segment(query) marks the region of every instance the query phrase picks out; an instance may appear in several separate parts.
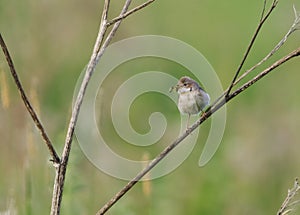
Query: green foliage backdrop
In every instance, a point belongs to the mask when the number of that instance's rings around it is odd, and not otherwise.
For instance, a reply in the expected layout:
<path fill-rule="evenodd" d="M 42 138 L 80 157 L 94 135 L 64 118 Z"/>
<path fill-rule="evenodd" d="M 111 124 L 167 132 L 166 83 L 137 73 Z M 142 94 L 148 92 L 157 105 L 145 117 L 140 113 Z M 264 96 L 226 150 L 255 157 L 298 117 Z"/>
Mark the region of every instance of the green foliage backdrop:
<path fill-rule="evenodd" d="M 274 72 L 228 104 L 228 116 L 225 134 L 219 150 L 209 164 L 202 168 L 197 165 L 204 141 L 200 137 L 199 142 L 190 156 L 182 165 L 169 175 L 146 184 L 140 183 L 112 208 L 110 214 L 252 214 L 260 215 L 275 214 L 295 178 L 300 175 L 299 143 L 300 109 L 299 95 L 300 87 L 299 58 L 280 67 Z M 53 141 L 58 152 L 62 151 L 67 125 L 70 115 L 73 92 L 77 78 L 89 59 L 98 28 L 103 1 L 89 0 L 85 1 L 31 0 L 18 1 L 2 0 L 0 4 L 0 20 L 1 32 L 10 50 L 21 79 Z M 227 1 L 197 0 L 187 1 L 157 0 L 155 3 L 125 20 L 114 39 L 115 41 L 136 35 L 153 34 L 169 36 L 182 40 L 199 50 L 210 62 L 218 74 L 223 85 L 228 86 L 247 46 L 258 22 L 263 4 L 262 0 L 245 1 L 235 0 Z M 0 64 L 1 81 L 0 130 L 0 212 L 12 207 L 20 214 L 47 214 L 50 210 L 54 171 L 49 161 L 49 155 L 40 137 L 26 111 L 10 76 L 2 54 Z M 106 175 L 98 170 L 89 162 L 75 141 L 71 154 L 62 204 L 62 214 L 94 214 L 125 182 Z M 300 10 L 300 5 L 291 0 L 282 0 L 262 30 L 247 62 L 245 68 L 251 66 L 268 53 L 287 31 L 294 18 L 292 3 Z M 170 70 L 170 74 L 181 75 L 180 67 L 149 59 L 138 63 L 130 62 L 122 66 L 123 74 L 118 73 L 109 78 L 114 82 L 125 79 L 133 73 L 136 68 L 151 68 L 152 62 L 159 69 Z M 143 116 L 145 110 L 142 104 L 146 104 L 148 112 L 155 107 L 155 99 L 148 95 L 147 99 L 140 98 L 133 109 L 138 118 L 132 122 L 139 132 L 147 131 L 147 117 Z M 300 44 L 298 31 L 271 60 L 284 55 Z M 113 1 L 109 17 L 115 17 L 122 6 L 121 1 Z M 167 102 L 163 106 L 171 121 L 178 110 Z M 109 125 L 106 129 L 106 137 L 113 140 L 115 133 Z M 202 133 L 207 133 L 209 126 L 205 125 L 200 128 Z M 117 142 L 113 142 L 112 148 L 122 151 Z M 159 148 L 150 151 L 152 156 L 159 152 Z M 141 0 L 134 0 L 133 4 L 141 4 Z M 139 156 L 136 152 L 132 152 L 133 157 Z M 150 191 L 144 191 L 146 185 Z"/>

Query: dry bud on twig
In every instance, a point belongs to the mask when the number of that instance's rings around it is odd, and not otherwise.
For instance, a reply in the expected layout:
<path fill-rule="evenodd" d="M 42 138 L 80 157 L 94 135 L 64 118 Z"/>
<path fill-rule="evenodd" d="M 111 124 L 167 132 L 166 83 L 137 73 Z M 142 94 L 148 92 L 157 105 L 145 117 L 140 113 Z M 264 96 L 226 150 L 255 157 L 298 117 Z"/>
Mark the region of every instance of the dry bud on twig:
<path fill-rule="evenodd" d="M 292 202 L 291 202 L 294 198 L 300 189 L 300 184 L 299 186 L 298 178 L 296 178 L 294 183 L 294 187 L 292 189 L 288 189 L 288 193 L 286 198 L 282 204 L 278 212 L 277 211 L 277 215 L 286 215 L 292 211 L 295 209 L 293 208 L 295 205 L 300 203 L 300 201 L 299 199 Z"/>

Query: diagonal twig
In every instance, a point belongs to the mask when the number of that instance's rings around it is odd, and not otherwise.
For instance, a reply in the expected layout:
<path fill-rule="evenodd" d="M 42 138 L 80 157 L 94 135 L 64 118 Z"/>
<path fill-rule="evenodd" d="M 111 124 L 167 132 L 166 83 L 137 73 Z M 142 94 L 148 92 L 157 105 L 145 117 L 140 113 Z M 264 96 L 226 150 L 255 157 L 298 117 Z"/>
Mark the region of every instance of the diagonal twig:
<path fill-rule="evenodd" d="M 100 26 L 98 34 L 91 57 L 86 69 L 84 77 L 82 82 L 74 105 L 71 118 L 69 124 L 64 147 L 61 160 L 61 163 L 57 169 L 54 185 L 53 192 L 52 200 L 51 215 L 58 215 L 60 212 L 60 207 L 64 185 L 66 171 L 73 138 L 74 134 L 75 127 L 78 117 L 81 106 L 87 87 L 92 76 L 99 61 L 116 32 L 122 20 L 131 14 L 147 6 L 151 2 L 139 7 L 134 9 L 126 15 L 128 9 L 131 2 L 131 0 L 126 0 L 123 7 L 118 19 L 114 22 L 114 26 L 105 39 L 105 35 L 109 26 L 107 19 L 110 0 L 105 0 Z"/>
<path fill-rule="evenodd" d="M 41 135 L 49 151 L 51 157 L 51 161 L 56 165 L 60 163 L 60 159 L 57 154 L 47 134 L 45 129 L 42 124 L 37 115 L 26 95 L 19 78 L 14 66 L 13 62 L 6 45 L 0 32 L 0 43 L 7 62 L 10 69 L 11 75 L 12 75 L 18 90 L 24 103 L 26 108 L 34 122 L 34 123 L 40 132 Z"/>
<path fill-rule="evenodd" d="M 263 71 L 246 83 L 231 94 L 230 94 L 229 98 L 231 99 L 241 92 L 243 91 L 255 83 L 263 77 L 279 66 L 293 58 L 299 56 L 300 54 L 300 47 L 299 47 L 284 57 L 279 60 L 278 60 L 269 67 Z"/>
<path fill-rule="evenodd" d="M 300 186 L 297 178 L 296 178 L 294 183 L 294 187 L 293 188 L 288 190 L 288 192 L 287 196 L 283 202 L 280 208 L 277 213 L 277 215 L 286 215 L 294 209 L 292 208 L 290 208 L 297 204 L 299 204 L 299 200 L 292 202 L 291 201 L 296 195 L 300 189 Z"/>
<path fill-rule="evenodd" d="M 79 91 L 72 111 L 72 115 L 69 123 L 63 151 L 61 159 L 61 163 L 56 171 L 56 175 L 54 181 L 54 186 L 53 190 L 51 210 L 50 215 L 59 215 L 60 213 L 61 203 L 64 185 L 66 172 L 69 156 L 71 150 L 72 142 L 74 134 L 75 126 L 78 118 L 79 112 L 83 99 L 87 86 L 92 75 L 95 69 L 96 63 L 97 65 L 96 59 L 98 54 L 106 32 L 107 28 L 106 24 L 107 20 L 107 16 L 110 2 L 110 0 L 105 0 L 104 5 L 101 21 L 98 34 L 91 57 L 86 70 L 85 75 L 83 80 Z"/>
<path fill-rule="evenodd" d="M 168 146 L 158 155 L 140 172 L 131 180 L 118 192 L 95 214 L 99 215 L 103 215 L 121 198 L 140 180 L 152 169 L 162 160 L 191 133 L 210 117 L 214 113 L 217 111 L 232 99 L 261 79 L 269 73 L 279 66 L 295 57 L 300 55 L 300 46 L 299 48 L 277 61 L 269 67 L 263 71 L 261 73 L 226 97 L 224 97 L 221 101 L 210 108 L 203 114 L 201 118 L 197 121 L 187 130 L 173 142 Z"/>
<path fill-rule="evenodd" d="M 293 33 L 297 30 L 300 30 L 299 23 L 300 25 L 300 14 L 298 14 L 294 6 L 295 19 L 291 26 L 287 32 L 284 36 L 270 52 L 260 61 L 249 69 L 244 72 L 233 84 L 233 86 L 235 86 L 249 74 L 273 56 L 275 52 L 276 52 L 284 45 L 288 38 Z M 212 105 L 212 106 L 221 100 L 226 93 L 227 93 L 229 88 L 227 88 L 222 95 L 218 97 Z"/>
<path fill-rule="evenodd" d="M 134 8 L 123 14 L 122 14 L 119 16 L 115 18 L 108 22 L 107 21 L 107 26 L 113 25 L 115 23 L 127 17 L 137 11 L 147 6 L 155 1 L 156 0 L 148 0 L 148 1 Z"/>
<path fill-rule="evenodd" d="M 219 102 L 220 103 L 216 102 L 209 108 L 207 110 L 199 120 L 191 126 L 189 130 L 188 130 L 179 137 L 172 143 L 167 147 L 156 157 L 151 161 L 147 167 L 146 167 L 140 172 L 130 181 L 117 193 L 97 212 L 97 215 L 101 215 L 104 214 L 123 196 L 140 180 L 153 168 L 173 150 L 177 146 L 192 132 L 211 116 L 211 115 L 222 107 L 228 102 L 235 97 L 261 79 L 279 66 L 290 60 L 295 57 L 300 55 L 300 46 L 299 48 L 272 64 L 272 65 L 263 71 L 239 88 L 230 94 L 230 91 L 226 91 L 222 95 L 218 100 L 223 97 L 224 98 Z M 270 14 L 272 10 L 270 10 L 262 22 L 264 22 Z M 273 7 L 275 8 L 277 1 L 273 1 Z M 228 96 L 222 97 L 228 92 Z"/>
<path fill-rule="evenodd" d="M 265 16 L 261 18 L 261 19 L 257 28 L 252 38 L 248 47 L 240 64 L 228 89 L 225 95 L 225 97 L 227 97 L 232 89 L 237 78 L 249 54 L 259 33 L 263 25 L 270 15 L 277 5 L 278 1 L 279 0 L 274 0 L 269 10 Z M 265 9 L 266 3 L 264 3 L 264 6 L 262 16 L 263 16 Z"/>
<path fill-rule="evenodd" d="M 258 63 L 246 71 L 235 81 L 233 85 L 235 86 L 238 83 L 246 76 L 251 72 L 257 68 L 259 66 L 266 61 L 272 56 L 273 56 L 275 52 L 279 50 L 287 40 L 290 35 L 297 30 L 299 30 L 300 18 L 300 14 L 297 14 L 297 13 L 294 6 L 295 18 L 293 23 L 287 32 L 284 36 L 272 50 Z"/>
<path fill-rule="evenodd" d="M 266 69 L 258 75 L 228 96 L 228 97 L 223 98 L 223 100 L 215 106 L 206 111 L 201 118 L 196 122 L 185 132 L 172 143 L 167 147 L 155 158 L 151 161 L 147 167 L 146 167 L 139 173 L 130 181 L 112 198 L 97 212 L 97 215 L 101 215 L 104 214 L 126 193 L 153 168 L 164 158 L 181 142 L 192 132 L 211 116 L 211 115 L 222 107 L 233 98 L 245 90 L 259 80 L 279 66 L 291 59 L 295 57 L 300 55 L 300 46 L 299 48 L 277 61 L 271 66 Z"/>
<path fill-rule="evenodd" d="M 264 0 L 263 9 L 261 15 L 260 21 L 262 21 L 262 20 L 264 16 L 267 2 L 267 0 Z"/>

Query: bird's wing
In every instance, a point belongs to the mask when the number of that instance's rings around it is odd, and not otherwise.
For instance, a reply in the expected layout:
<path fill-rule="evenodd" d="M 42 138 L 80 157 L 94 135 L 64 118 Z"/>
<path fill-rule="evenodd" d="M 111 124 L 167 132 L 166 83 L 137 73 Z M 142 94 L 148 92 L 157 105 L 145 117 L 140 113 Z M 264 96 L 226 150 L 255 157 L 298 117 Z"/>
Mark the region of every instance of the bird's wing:
<path fill-rule="evenodd" d="M 197 104 L 201 111 L 202 110 L 208 105 L 210 99 L 207 93 L 203 90 L 199 92 L 196 95 L 196 100 Z"/>

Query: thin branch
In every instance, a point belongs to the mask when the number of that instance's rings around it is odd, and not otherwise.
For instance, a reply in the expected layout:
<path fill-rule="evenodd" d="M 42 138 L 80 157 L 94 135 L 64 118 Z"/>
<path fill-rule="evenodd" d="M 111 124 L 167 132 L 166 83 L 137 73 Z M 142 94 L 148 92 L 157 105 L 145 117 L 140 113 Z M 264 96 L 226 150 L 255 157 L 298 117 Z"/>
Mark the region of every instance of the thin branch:
<path fill-rule="evenodd" d="M 232 89 L 236 80 L 237 79 L 240 72 L 249 54 L 259 33 L 263 25 L 270 15 L 275 8 L 278 2 L 278 0 L 274 0 L 267 14 L 261 19 L 257 28 L 252 38 L 248 47 L 240 64 L 230 85 L 228 90 L 226 93 L 225 97 L 227 97 Z M 265 10 L 264 8 L 263 11 Z"/>
<path fill-rule="evenodd" d="M 294 22 L 292 26 L 292 30 L 293 28 L 292 32 L 298 30 L 300 30 L 300 12 L 297 12 L 296 7 L 295 9 L 295 5 L 293 5 L 293 7 L 295 18 Z"/>
<path fill-rule="evenodd" d="M 122 19 L 121 19 L 115 23 L 112 29 L 108 35 L 102 46 L 101 46 L 97 56 L 96 57 L 96 61 L 98 64 L 98 62 L 104 53 L 105 50 L 111 41 L 117 30 L 121 23 Z M 131 0 L 127 0 L 124 5 L 122 10 L 120 14 L 120 17 L 123 13 L 124 15 L 128 9 L 129 5 L 131 4 Z M 108 27 L 107 24 L 106 27 Z"/>
<path fill-rule="evenodd" d="M 75 127 L 78 117 L 82 102 L 88 85 L 91 78 L 100 59 L 104 53 L 106 48 L 111 41 L 121 23 L 122 19 L 135 12 L 143 8 L 150 3 L 133 11 L 125 17 L 125 15 L 132 0 L 126 0 L 126 1 L 120 14 L 119 17 L 123 17 L 116 21 L 112 29 L 104 41 L 105 34 L 109 25 L 107 25 L 107 18 L 109 5 L 110 1 L 106 0 L 105 2 L 101 20 L 99 32 L 97 38 L 90 61 L 89 62 L 79 91 L 73 108 L 72 114 L 68 128 L 65 144 L 62 155 L 61 162 L 57 170 L 54 184 L 52 202 L 51 215 L 58 215 L 60 212 L 60 205 L 61 203 L 64 184 L 66 171 L 73 138 L 74 134 Z"/>
<path fill-rule="evenodd" d="M 207 110 L 198 121 L 197 121 L 187 130 L 173 142 L 168 146 L 157 156 L 140 172 L 130 181 L 117 193 L 95 214 L 99 215 L 103 215 L 123 196 L 140 180 L 153 168 L 162 160 L 188 136 L 214 113 L 222 107 L 228 102 L 239 94 L 244 91 L 266 75 L 282 64 L 295 57 L 300 55 L 300 46 L 299 48 L 277 61 L 272 65 L 263 71 L 258 75 L 228 96 L 223 98 L 220 102 L 216 104 Z"/>
<path fill-rule="evenodd" d="M 295 204 L 299 204 L 299 200 L 297 201 L 291 202 L 292 198 L 293 199 L 300 189 L 300 187 L 297 177 L 294 183 L 294 187 L 290 190 L 288 190 L 288 193 L 286 199 L 285 199 L 277 213 L 277 215 L 285 215 L 294 210 L 289 208 L 295 205 Z"/>
<path fill-rule="evenodd" d="M 264 0 L 263 10 L 262 11 L 260 20 L 261 22 L 263 18 L 265 13 L 266 6 L 267 0 Z"/>
<path fill-rule="evenodd" d="M 60 159 L 55 150 L 43 126 L 36 113 L 26 95 L 19 78 L 10 55 L 7 47 L 2 37 L 1 32 L 0 34 L 0 43 L 7 62 L 10 69 L 11 75 L 12 75 L 18 90 L 24 103 L 26 108 L 34 122 L 34 123 L 40 132 L 41 135 L 49 151 L 51 157 L 51 161 L 56 165 L 60 163 Z"/>
<path fill-rule="evenodd" d="M 105 0 L 104 5 L 102 16 L 101 21 L 102 22 L 107 20 L 109 8 L 110 2 L 110 0 Z"/>
<path fill-rule="evenodd" d="M 113 19 L 107 23 L 107 26 L 109 26 L 127 17 L 137 11 L 140 10 L 145 7 L 154 2 L 156 0 L 148 0 L 148 1 L 130 10 L 124 14 L 117 17 Z"/>
<path fill-rule="evenodd" d="M 109 11 L 110 0 L 105 0 L 102 14 L 100 23 L 98 35 L 94 46 L 93 52 L 91 56 L 90 61 L 88 65 L 91 63 L 92 59 L 96 58 L 97 54 L 99 51 L 101 47 L 101 45 L 104 39 L 104 37 L 108 27 L 107 25 L 108 9 Z M 95 65 L 92 66 L 96 66 L 96 63 Z"/>
<path fill-rule="evenodd" d="M 245 72 L 234 82 L 233 86 L 234 86 L 238 83 L 246 76 L 251 72 L 257 68 L 259 66 L 266 61 L 271 57 L 273 56 L 275 52 L 279 50 L 284 44 L 287 40 L 290 35 L 297 30 L 299 30 L 300 16 L 300 15 L 295 12 L 295 19 L 293 23 L 286 34 L 285 35 L 271 51 L 258 63 L 249 69 Z M 296 11 L 295 9 L 294 7 L 294 11 Z"/>
<path fill-rule="evenodd" d="M 279 66 L 293 58 L 299 56 L 300 54 L 300 47 L 299 47 L 292 52 L 274 63 L 269 67 L 260 73 L 252 79 L 239 88 L 231 94 L 230 94 L 229 98 L 231 99 L 249 87 L 255 83 L 263 77 Z"/>
<path fill-rule="evenodd" d="M 197 127 L 193 128 L 193 125 L 192 128 L 186 131 L 171 144 L 167 147 L 154 159 L 139 173 L 130 181 L 112 198 L 95 214 L 97 215 L 103 215 L 124 195 L 139 181 L 154 167 L 164 158 L 181 142 Z"/>
<path fill-rule="evenodd" d="M 300 30 L 299 26 L 300 22 L 300 14 L 298 14 L 295 8 L 296 7 L 293 7 L 295 15 L 295 18 L 293 23 L 285 35 L 270 52 L 259 62 L 243 73 L 233 84 L 234 87 L 250 73 L 265 62 L 275 54 L 284 44 L 287 40 L 289 36 L 297 30 Z M 216 103 L 220 101 L 223 97 L 224 95 L 228 93 L 229 88 L 227 88 L 223 94 L 218 97 L 212 105 L 212 106 Z"/>
<path fill-rule="evenodd" d="M 67 166 L 73 138 L 74 134 L 75 126 L 78 118 L 79 112 L 83 99 L 87 86 L 97 64 L 97 60 L 96 59 L 98 54 L 107 29 L 106 23 L 107 21 L 107 17 L 110 0 L 105 0 L 104 5 L 101 21 L 98 34 L 91 57 L 86 70 L 85 75 L 83 80 L 79 91 L 72 111 L 72 115 L 69 124 L 67 133 L 64 147 L 61 159 L 61 163 L 57 169 L 55 178 L 52 198 L 51 215 L 56 215 L 60 214 L 61 203 L 64 185 L 65 179 L 66 170 Z"/>

